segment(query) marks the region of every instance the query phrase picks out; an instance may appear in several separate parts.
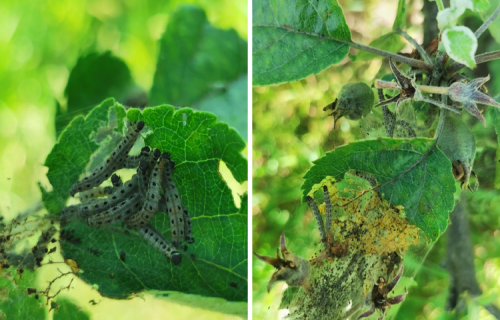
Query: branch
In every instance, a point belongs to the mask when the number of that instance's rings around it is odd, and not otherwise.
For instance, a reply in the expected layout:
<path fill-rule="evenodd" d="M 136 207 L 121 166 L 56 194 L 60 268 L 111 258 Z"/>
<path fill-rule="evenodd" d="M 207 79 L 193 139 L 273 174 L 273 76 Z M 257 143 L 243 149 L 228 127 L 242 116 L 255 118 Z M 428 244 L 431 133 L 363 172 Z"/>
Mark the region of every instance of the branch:
<path fill-rule="evenodd" d="M 457 306 L 460 295 L 467 291 L 474 297 L 482 294 L 481 290 L 477 281 L 474 265 L 473 245 L 471 239 L 467 216 L 466 207 L 467 199 L 465 193 L 462 193 L 458 204 L 450 215 L 451 224 L 446 231 L 447 237 L 446 267 L 450 275 L 450 282 L 449 295 L 447 299 L 446 310 L 453 310 Z"/>
<path fill-rule="evenodd" d="M 500 51 L 493 51 L 495 52 L 491 52 L 480 54 L 475 56 L 476 64 L 479 64 L 491 61 L 498 59 L 500 59 Z M 465 65 L 459 63 L 455 63 L 449 67 L 446 73 L 446 77 L 450 77 L 465 67 Z"/>
<path fill-rule="evenodd" d="M 420 56 L 424 59 L 427 64 L 431 65 L 433 64 L 432 61 L 425 50 L 410 36 L 404 31 L 400 29 L 394 30 L 401 35 L 409 42 L 415 47 L 420 54 Z"/>
<path fill-rule="evenodd" d="M 490 25 L 497 17 L 499 15 L 500 11 L 500 4 L 490 18 L 484 22 L 482 26 L 476 30 L 475 34 L 476 38 L 479 38 Z"/>
<path fill-rule="evenodd" d="M 500 309 L 494 305 L 493 304 L 489 304 L 483 307 L 490 312 L 490 314 L 496 318 L 496 319 L 500 320 Z"/>
<path fill-rule="evenodd" d="M 332 38 L 327 36 L 326 38 L 336 41 L 340 42 L 345 43 L 357 49 L 362 50 L 388 58 L 390 58 L 401 63 L 403 63 L 416 68 L 421 69 L 429 70 L 433 70 L 434 66 L 430 64 L 425 63 L 424 61 L 408 58 L 404 56 L 392 53 L 372 47 L 361 44 L 351 41 Z"/>

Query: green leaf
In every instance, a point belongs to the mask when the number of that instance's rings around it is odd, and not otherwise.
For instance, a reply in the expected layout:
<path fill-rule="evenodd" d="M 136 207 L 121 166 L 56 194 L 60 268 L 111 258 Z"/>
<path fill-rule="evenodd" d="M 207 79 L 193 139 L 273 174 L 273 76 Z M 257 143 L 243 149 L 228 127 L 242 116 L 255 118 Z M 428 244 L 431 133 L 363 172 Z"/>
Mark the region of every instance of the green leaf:
<path fill-rule="evenodd" d="M 470 68 L 474 68 L 476 64 L 475 59 L 475 53 L 477 49 L 477 40 L 473 32 L 469 28 L 462 26 L 456 26 L 452 28 L 445 30 L 442 35 L 442 42 L 448 55 L 454 60 L 469 67 Z"/>
<path fill-rule="evenodd" d="M 241 183 L 247 180 L 247 161 L 241 153 L 245 146 L 243 139 L 225 123 L 217 122 L 217 117 L 207 112 L 195 112 L 191 109 L 185 108 L 175 111 L 174 107 L 166 105 L 145 109 L 143 113 L 136 109 L 130 109 L 126 116 L 132 122 L 142 119 L 151 130 L 144 139 L 146 145 L 170 153 L 176 164 L 174 178 L 182 201 L 191 215 L 195 243 L 186 247 L 187 251 L 180 250 L 183 257 L 182 264 L 175 266 L 160 253 L 150 246 L 134 230 L 127 234 L 117 228 L 92 228 L 81 222 L 74 221 L 65 226 L 64 230 L 74 230 L 73 236 L 81 241 L 77 244 L 61 239 L 62 252 L 65 258 L 75 260 L 82 271 L 79 276 L 91 285 L 96 285 L 100 293 L 106 296 L 124 298 L 143 290 L 167 290 L 212 297 L 219 297 L 231 301 L 247 301 L 247 195 L 242 197 L 240 210 L 235 206 L 232 192 L 220 175 L 218 169 L 220 161 L 224 161 L 236 180 Z M 151 224 L 170 240 L 170 224 L 164 213 L 157 213 Z M 89 247 L 100 250 L 97 256 L 88 252 Z M 125 262 L 121 261 L 119 256 L 123 250 L 126 255 Z M 73 144 L 80 144 L 79 137 L 75 137 Z"/>
<path fill-rule="evenodd" d="M 267 85 L 299 80 L 312 74 L 316 74 L 333 64 L 339 63 L 346 57 L 349 51 L 349 45 L 344 43 L 325 38 L 325 36 L 340 40 L 351 41 L 351 35 L 341 8 L 336 0 L 317 1 L 295 0 L 275 0 L 253 0 L 253 38 L 253 85 Z"/>
<path fill-rule="evenodd" d="M 497 135 L 498 143 L 495 160 L 496 166 L 496 172 L 495 176 L 494 185 L 496 189 L 500 188 L 500 110 L 496 108 L 490 108 L 490 113 L 495 130 L 495 131 Z M 498 101 L 500 100 L 498 97 L 494 100 Z"/>
<path fill-rule="evenodd" d="M 53 320 L 65 320 L 69 319 L 74 320 L 89 320 L 90 318 L 87 312 L 81 310 L 70 300 L 66 298 L 59 298 L 55 301 L 59 305 L 56 311 L 54 311 Z"/>
<path fill-rule="evenodd" d="M 150 105 L 158 105 L 166 102 L 176 106 L 185 106 L 196 107 L 197 103 L 210 96 L 219 93 L 223 90 L 228 90 L 232 83 L 247 73 L 247 42 L 239 37 L 235 30 L 222 30 L 211 26 L 203 10 L 197 7 L 181 6 L 171 16 L 165 32 L 160 41 L 160 49 L 154 81 L 150 93 Z M 247 113 L 247 100 L 231 107 L 242 113 Z"/>
<path fill-rule="evenodd" d="M 489 0 L 472 0 L 473 4 L 473 11 L 478 12 L 483 12 L 489 9 L 490 5 Z"/>
<path fill-rule="evenodd" d="M 57 143 L 53 148 L 47 157 L 44 164 L 48 169 L 47 177 L 52 187 L 52 191 L 49 191 L 39 183 L 39 187 L 42 194 L 42 201 L 46 209 L 51 213 L 58 213 L 65 205 L 71 185 L 78 181 L 78 177 L 84 172 L 91 155 L 97 150 L 99 146 L 91 137 L 91 133 L 96 133 L 102 125 L 107 125 L 108 121 L 108 115 L 111 108 L 119 108 L 113 99 L 107 99 L 91 111 L 86 118 L 79 116 L 75 118 L 61 135 Z"/>
<path fill-rule="evenodd" d="M 437 148 L 433 149 L 425 160 L 400 177 L 402 173 L 416 163 L 429 148 L 433 144 L 433 140 L 421 138 L 409 140 L 382 138 L 375 140 L 367 140 L 354 142 L 335 149 L 314 162 L 314 166 L 304 176 L 305 181 L 302 186 L 303 194 L 303 199 L 312 192 L 316 184 L 320 184 L 326 177 L 332 177 L 338 181 L 344 178 L 345 173 L 350 170 L 357 170 L 372 174 L 382 186 L 378 189 L 386 200 L 395 205 L 401 205 L 405 208 L 406 218 L 409 222 L 422 229 L 428 237 L 435 241 L 441 232 L 446 229 L 448 222 L 448 214 L 454 207 L 455 182 L 451 169 L 451 164 L 447 157 Z"/>
<path fill-rule="evenodd" d="M 69 123 L 76 115 L 86 115 L 90 109 L 109 97 L 113 97 L 120 102 L 124 102 L 128 95 L 132 92 L 137 90 L 127 66 L 122 60 L 114 56 L 109 51 L 101 54 L 97 53 L 91 53 L 85 56 L 79 58 L 75 66 L 71 71 L 65 91 L 67 99 L 67 107 L 64 111 L 59 106 L 56 116 L 56 132 L 59 134 Z"/>
<path fill-rule="evenodd" d="M 236 129 L 239 134 L 247 141 L 248 127 L 248 123 L 246 109 L 248 94 L 248 79 L 247 74 L 244 74 L 234 82 L 230 84 L 225 92 L 203 100 L 198 106 L 199 110 L 207 111 L 216 114 L 221 122 L 226 122 Z M 236 107 L 238 106 L 245 106 L 245 109 Z"/>
<path fill-rule="evenodd" d="M 8 271 L 6 270 L 0 271 L 5 275 L 7 271 L 13 275 L 14 279 L 9 278 L 5 276 L 0 277 L 0 319 L 6 319 L 2 316 L 6 316 L 7 320 L 13 319 L 32 320 L 46 320 L 45 311 L 40 300 L 35 299 L 35 294 L 28 296 L 27 292 L 27 288 L 36 288 L 36 274 L 32 271 L 25 269 L 22 275 L 22 280 L 18 275 L 13 266 Z"/>
<path fill-rule="evenodd" d="M 404 48 L 405 44 L 401 40 L 401 36 L 395 32 L 391 32 L 371 42 L 369 46 L 384 50 L 392 53 L 396 53 L 400 51 Z M 357 55 L 357 59 L 360 61 L 366 61 L 371 60 L 377 58 L 382 58 L 381 56 L 368 52 L 360 50 Z"/>
<path fill-rule="evenodd" d="M 405 0 L 399 0 L 398 2 L 398 6 L 395 20 L 393 26 L 393 30 L 399 30 L 397 29 L 403 30 L 405 27 L 406 23 L 406 19 L 405 12 L 406 14 Z"/>

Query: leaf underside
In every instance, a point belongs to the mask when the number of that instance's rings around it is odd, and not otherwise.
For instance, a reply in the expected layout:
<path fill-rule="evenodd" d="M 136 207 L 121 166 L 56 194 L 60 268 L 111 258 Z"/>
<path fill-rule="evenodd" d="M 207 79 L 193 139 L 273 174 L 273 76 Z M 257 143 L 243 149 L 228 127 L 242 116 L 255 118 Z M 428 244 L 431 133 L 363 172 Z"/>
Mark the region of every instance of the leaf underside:
<path fill-rule="evenodd" d="M 374 175 L 378 183 L 382 185 L 379 189 L 385 199 L 395 205 L 402 205 L 405 209 L 406 219 L 424 231 L 427 237 L 435 241 L 448 225 L 448 214 L 454 207 L 455 182 L 453 177 L 451 164 L 447 157 L 438 149 L 434 148 L 429 154 L 426 159 L 399 178 L 394 179 L 419 160 L 432 144 L 434 140 L 421 138 L 409 140 L 382 138 L 375 140 L 365 140 L 351 143 L 338 148 L 315 161 L 313 166 L 304 176 L 305 181 L 302 187 L 304 202 L 306 196 L 311 194 L 316 184 L 320 184 L 326 177 L 333 177 L 337 181 L 343 179 L 346 172 L 350 170 L 357 170 Z"/>

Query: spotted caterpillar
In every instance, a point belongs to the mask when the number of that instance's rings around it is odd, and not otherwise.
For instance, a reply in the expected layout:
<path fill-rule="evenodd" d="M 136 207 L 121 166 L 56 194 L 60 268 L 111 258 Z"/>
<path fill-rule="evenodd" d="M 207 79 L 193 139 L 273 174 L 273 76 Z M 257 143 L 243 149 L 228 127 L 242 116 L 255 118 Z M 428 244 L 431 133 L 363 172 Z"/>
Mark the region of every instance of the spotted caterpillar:
<path fill-rule="evenodd" d="M 98 186 L 110 177 L 112 173 L 122 167 L 128 153 L 139 136 L 140 131 L 144 128 L 144 121 L 139 121 L 131 126 L 124 138 L 112 153 L 110 157 L 97 168 L 88 176 L 74 184 L 70 189 L 70 195 L 73 197 L 77 192 L 81 192 Z"/>

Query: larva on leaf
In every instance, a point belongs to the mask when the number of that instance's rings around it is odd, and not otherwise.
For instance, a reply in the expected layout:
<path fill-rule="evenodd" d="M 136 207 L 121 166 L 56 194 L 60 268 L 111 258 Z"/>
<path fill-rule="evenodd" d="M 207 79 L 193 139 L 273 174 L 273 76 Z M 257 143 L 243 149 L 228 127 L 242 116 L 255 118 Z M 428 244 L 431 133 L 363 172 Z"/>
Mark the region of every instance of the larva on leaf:
<path fill-rule="evenodd" d="M 148 177 L 147 177 L 149 166 L 148 162 L 144 160 L 143 159 L 140 163 L 139 167 L 137 170 L 138 180 L 139 192 L 142 198 L 146 200 L 148 185 Z"/>
<path fill-rule="evenodd" d="M 139 121 L 132 125 L 129 129 L 123 140 L 120 143 L 113 151 L 110 157 L 97 168 L 88 176 L 74 184 L 70 189 L 70 194 L 72 197 L 78 192 L 84 191 L 100 185 L 101 183 L 109 178 L 113 172 L 123 167 L 127 155 L 137 139 L 141 130 L 144 128 L 144 121 Z"/>
<path fill-rule="evenodd" d="M 172 243 L 177 249 L 184 238 L 184 223 L 185 223 L 183 206 L 182 205 L 177 188 L 173 179 L 173 171 L 175 164 L 172 160 L 169 164 L 164 171 L 164 181 L 163 188 L 165 193 L 164 196 L 165 199 L 170 222 L 172 237 Z"/>
<path fill-rule="evenodd" d="M 127 218 L 136 213 L 140 210 L 141 204 L 141 199 L 140 195 L 136 193 L 136 194 L 130 196 L 126 199 L 117 205 L 108 210 L 98 213 L 87 218 L 87 225 L 99 227 L 105 225 L 121 221 Z"/>
<path fill-rule="evenodd" d="M 181 255 L 163 236 L 150 225 L 146 225 L 138 228 L 138 232 L 154 247 L 158 250 L 164 255 L 171 260 L 174 265 L 180 264 L 182 257 Z"/>
<path fill-rule="evenodd" d="M 92 189 L 84 191 L 80 193 L 79 194 L 79 198 L 81 202 L 87 201 L 91 199 L 99 198 L 112 193 L 113 191 L 113 187 L 109 186 L 105 186 L 107 187 L 96 187 Z"/>
<path fill-rule="evenodd" d="M 111 182 L 113 186 L 113 187 L 118 188 L 122 186 L 123 184 L 122 180 L 121 179 L 118 175 L 114 174 L 111 177 Z"/>
<path fill-rule="evenodd" d="M 139 165 L 141 160 L 147 160 L 150 154 L 150 149 L 147 145 L 141 149 L 141 151 L 139 155 L 131 156 L 127 156 L 127 157 L 125 161 L 124 168 L 133 169 L 137 168 Z"/>
<path fill-rule="evenodd" d="M 160 200 L 160 189 L 162 185 L 162 179 L 164 168 L 168 163 L 170 157 L 169 153 L 162 153 L 160 160 L 155 166 L 150 174 L 149 185 L 147 190 L 145 202 L 143 207 L 139 214 L 134 216 L 130 219 L 129 224 L 134 227 L 147 225 L 154 216 L 158 209 L 158 204 Z"/>

